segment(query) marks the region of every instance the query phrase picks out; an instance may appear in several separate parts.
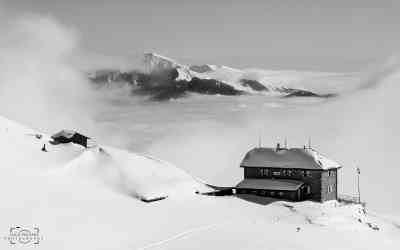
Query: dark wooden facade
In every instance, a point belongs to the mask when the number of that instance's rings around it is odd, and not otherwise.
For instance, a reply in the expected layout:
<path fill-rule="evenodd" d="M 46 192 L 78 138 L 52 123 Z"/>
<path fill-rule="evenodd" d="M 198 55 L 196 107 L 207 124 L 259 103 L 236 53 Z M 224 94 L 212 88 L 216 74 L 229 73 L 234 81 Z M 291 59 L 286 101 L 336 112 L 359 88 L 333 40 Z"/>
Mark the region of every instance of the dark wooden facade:
<path fill-rule="evenodd" d="M 238 190 L 239 193 L 249 193 L 266 196 L 279 197 L 292 200 L 301 200 L 308 199 L 318 201 L 325 201 L 337 199 L 337 169 L 325 170 L 290 169 L 284 168 L 251 167 L 244 167 L 244 178 L 250 178 L 255 179 L 259 178 L 264 179 L 281 179 L 298 180 L 304 182 L 305 185 L 300 187 L 298 191 L 293 191 L 281 190 L 283 194 L 275 190 Z"/>
<path fill-rule="evenodd" d="M 71 143 L 72 142 L 76 144 L 79 144 L 85 147 L 86 148 L 87 148 L 88 142 L 88 137 L 85 136 L 79 133 L 75 133 L 71 139 Z"/>

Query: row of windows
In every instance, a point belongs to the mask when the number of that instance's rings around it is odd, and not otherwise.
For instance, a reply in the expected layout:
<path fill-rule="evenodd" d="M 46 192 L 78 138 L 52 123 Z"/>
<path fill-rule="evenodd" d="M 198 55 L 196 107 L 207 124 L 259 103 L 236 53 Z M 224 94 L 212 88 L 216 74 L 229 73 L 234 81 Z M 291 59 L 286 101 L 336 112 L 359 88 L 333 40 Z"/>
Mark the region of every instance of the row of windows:
<path fill-rule="evenodd" d="M 277 191 L 268 191 L 262 190 L 258 192 L 262 195 L 278 196 L 280 196 L 280 197 L 284 196 L 284 192 L 280 191 L 279 192 Z"/>
<path fill-rule="evenodd" d="M 258 190 L 238 190 L 238 193 L 245 194 L 247 193 L 250 194 L 265 196 L 278 197 L 282 197 L 286 194 L 282 191 L 276 191 Z M 305 193 L 309 195 L 311 194 L 311 188 L 310 186 L 306 186 Z"/>
<path fill-rule="evenodd" d="M 247 194 L 245 193 L 251 194 L 265 196 L 270 196 L 275 197 L 273 196 L 282 197 L 284 196 L 284 192 L 282 191 L 275 191 L 257 190 L 239 190 L 241 191 L 237 191 L 242 194 Z"/>
<path fill-rule="evenodd" d="M 282 176 L 289 177 L 293 176 L 300 175 L 304 177 L 310 177 L 312 176 L 312 172 L 307 170 L 289 170 L 291 169 L 285 170 L 272 170 L 272 171 L 269 169 L 260 169 L 260 176 L 265 177 L 272 175 L 270 176 Z"/>

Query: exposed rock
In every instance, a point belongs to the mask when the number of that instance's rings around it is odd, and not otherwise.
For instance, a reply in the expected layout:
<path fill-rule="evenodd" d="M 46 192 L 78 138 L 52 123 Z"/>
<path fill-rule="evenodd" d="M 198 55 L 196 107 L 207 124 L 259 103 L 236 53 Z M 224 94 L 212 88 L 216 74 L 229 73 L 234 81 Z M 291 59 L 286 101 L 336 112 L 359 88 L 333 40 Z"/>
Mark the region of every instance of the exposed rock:
<path fill-rule="evenodd" d="M 194 77 L 189 83 L 189 87 L 188 90 L 192 92 L 204 94 L 211 94 L 232 95 L 239 95 L 244 94 L 244 92 L 239 90 L 237 90 L 233 87 L 229 85 L 214 79 L 202 79 Z"/>
<path fill-rule="evenodd" d="M 213 68 L 209 65 L 192 65 L 191 67 L 190 65 L 190 70 L 191 70 L 198 73 L 204 73 L 213 71 Z"/>
<path fill-rule="evenodd" d="M 284 96 L 284 98 L 299 97 L 311 97 L 324 98 L 328 98 L 338 96 L 335 94 L 317 94 L 313 92 L 304 90 L 294 90 L 294 91 Z"/>
<path fill-rule="evenodd" d="M 242 86 L 249 87 L 252 89 L 256 91 L 269 91 L 269 89 L 259 82 L 255 80 L 241 79 L 240 82 Z"/>

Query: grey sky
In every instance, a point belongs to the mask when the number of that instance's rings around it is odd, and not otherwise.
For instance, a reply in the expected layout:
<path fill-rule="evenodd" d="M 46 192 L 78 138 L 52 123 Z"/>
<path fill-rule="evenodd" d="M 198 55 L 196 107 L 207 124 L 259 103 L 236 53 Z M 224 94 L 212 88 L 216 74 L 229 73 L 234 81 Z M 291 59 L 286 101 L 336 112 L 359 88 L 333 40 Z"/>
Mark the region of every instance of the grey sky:
<path fill-rule="evenodd" d="M 257 67 L 279 69 L 341 70 L 354 70 L 367 63 L 377 59 L 381 59 L 398 51 L 400 39 L 400 1 L 367 0 L 301 1 L 234 0 L 230 1 L 212 0 L 157 0 L 136 1 L 132 0 L 115 0 L 111 1 L 99 0 L 7 0 L 3 3 L 10 14 L 20 14 L 26 12 L 31 12 L 54 16 L 62 23 L 76 28 L 81 36 L 82 45 L 85 49 L 111 56 L 123 56 L 134 55 L 143 51 L 154 51 L 188 63 L 208 63 L 223 64 L 239 67 Z"/>

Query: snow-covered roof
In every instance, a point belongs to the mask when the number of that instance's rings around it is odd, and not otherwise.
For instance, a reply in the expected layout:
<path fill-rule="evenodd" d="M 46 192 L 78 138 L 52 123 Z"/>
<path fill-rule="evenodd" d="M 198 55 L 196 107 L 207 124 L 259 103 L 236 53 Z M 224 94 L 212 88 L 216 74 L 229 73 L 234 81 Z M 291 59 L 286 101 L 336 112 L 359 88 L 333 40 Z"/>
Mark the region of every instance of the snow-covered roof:
<path fill-rule="evenodd" d="M 281 149 L 277 150 L 276 148 L 254 148 L 247 153 L 241 163 L 241 167 L 269 167 L 297 169 L 324 170 L 338 168 L 342 167 L 340 164 L 322 155 L 314 149 L 310 148 L 299 148 Z"/>
<path fill-rule="evenodd" d="M 51 138 L 55 139 L 56 138 L 64 137 L 70 139 L 76 134 L 79 134 L 85 137 L 90 138 L 88 137 L 83 135 L 73 130 L 70 130 L 64 129 L 59 132 L 51 136 Z"/>
<path fill-rule="evenodd" d="M 235 187 L 239 188 L 252 189 L 274 190 L 293 191 L 294 191 L 301 187 L 304 183 L 304 182 L 299 181 L 295 180 L 281 179 L 253 179 L 247 178 L 243 180 Z"/>

